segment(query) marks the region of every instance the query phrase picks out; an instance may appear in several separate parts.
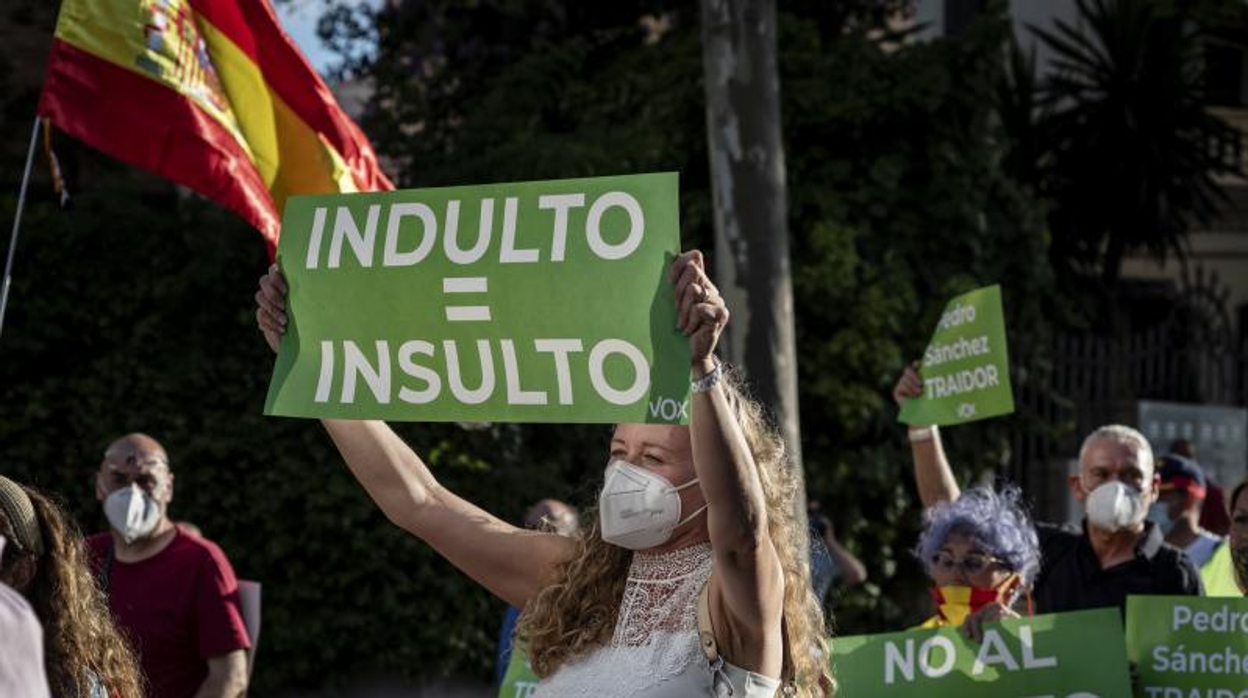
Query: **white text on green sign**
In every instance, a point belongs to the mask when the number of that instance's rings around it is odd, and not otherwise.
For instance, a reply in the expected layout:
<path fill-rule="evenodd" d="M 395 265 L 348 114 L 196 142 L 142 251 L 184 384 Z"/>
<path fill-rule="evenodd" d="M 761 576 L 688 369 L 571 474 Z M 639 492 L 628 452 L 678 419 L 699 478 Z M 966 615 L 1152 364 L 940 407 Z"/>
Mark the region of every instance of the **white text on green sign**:
<path fill-rule="evenodd" d="M 678 332 L 666 267 L 679 248 L 675 174 L 420 190 L 365 195 L 294 198 L 288 206 L 279 257 L 289 282 L 297 349 L 279 359 L 267 409 L 274 414 L 444 420 L 651 422 L 687 422 L 687 348 Z"/>

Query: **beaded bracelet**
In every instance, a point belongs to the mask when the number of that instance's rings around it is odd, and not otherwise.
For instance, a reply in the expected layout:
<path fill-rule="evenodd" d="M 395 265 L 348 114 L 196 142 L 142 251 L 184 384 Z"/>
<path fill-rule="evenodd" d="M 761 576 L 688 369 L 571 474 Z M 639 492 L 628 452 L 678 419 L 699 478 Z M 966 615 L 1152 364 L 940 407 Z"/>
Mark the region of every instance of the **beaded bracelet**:
<path fill-rule="evenodd" d="M 715 362 L 715 368 L 700 379 L 695 381 L 691 382 L 691 390 L 694 394 L 707 392 L 712 389 L 719 383 L 723 376 L 723 365 L 716 357 Z"/>

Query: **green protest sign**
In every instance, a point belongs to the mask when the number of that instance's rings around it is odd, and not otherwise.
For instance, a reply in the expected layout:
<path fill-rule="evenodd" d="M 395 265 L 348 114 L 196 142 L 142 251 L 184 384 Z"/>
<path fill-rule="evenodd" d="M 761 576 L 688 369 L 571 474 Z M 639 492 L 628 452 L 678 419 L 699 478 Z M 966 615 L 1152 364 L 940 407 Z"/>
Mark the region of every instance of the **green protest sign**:
<path fill-rule="evenodd" d="M 898 421 L 915 425 L 952 425 L 1012 413 L 1014 405 L 1008 370 L 1008 356 L 1000 287 L 995 285 L 960 295 L 949 302 L 925 351 L 922 363 L 924 396 L 904 402 Z"/>
<path fill-rule="evenodd" d="M 987 626 L 982 644 L 974 645 L 961 636 L 958 627 L 832 639 L 833 673 L 839 685 L 838 698 L 873 698 L 886 695 L 893 698 L 1125 698 L 1131 694 L 1121 620 L 1117 609 L 1102 609 L 1008 620 Z"/>
<path fill-rule="evenodd" d="M 527 698 L 533 694 L 540 680 L 533 671 L 527 657 L 527 651 L 522 643 L 516 642 L 513 646 L 511 657 L 499 689 L 498 698 Z"/>
<path fill-rule="evenodd" d="M 1159 596 L 1130 596 L 1127 603 L 1127 649 L 1130 660 L 1136 664 L 1139 680 L 1137 696 L 1152 698 L 1248 698 L 1248 599 Z"/>
<path fill-rule="evenodd" d="M 667 275 L 679 248 L 678 179 L 674 172 L 628 176 L 290 198 L 285 209 L 277 260 L 288 283 L 288 329 L 277 359 L 264 413 L 281 416 L 434 421 L 500 421 L 614 423 L 688 423 L 689 357 L 687 340 L 678 332 L 673 290 Z"/>

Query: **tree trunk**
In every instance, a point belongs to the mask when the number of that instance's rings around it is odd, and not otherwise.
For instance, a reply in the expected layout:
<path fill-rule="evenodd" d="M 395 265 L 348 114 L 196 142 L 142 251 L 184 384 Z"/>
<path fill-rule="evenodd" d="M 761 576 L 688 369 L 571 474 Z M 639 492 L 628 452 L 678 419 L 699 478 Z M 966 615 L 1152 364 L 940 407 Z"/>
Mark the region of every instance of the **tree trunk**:
<path fill-rule="evenodd" d="M 793 309 L 787 225 L 785 166 L 781 130 L 779 82 L 776 53 L 776 16 L 774 0 L 701 0 L 701 16 L 710 161 L 713 196 L 716 253 L 713 278 L 733 314 L 722 344 L 725 356 L 745 372 L 758 398 L 772 411 L 800 474 L 801 457 Z"/>

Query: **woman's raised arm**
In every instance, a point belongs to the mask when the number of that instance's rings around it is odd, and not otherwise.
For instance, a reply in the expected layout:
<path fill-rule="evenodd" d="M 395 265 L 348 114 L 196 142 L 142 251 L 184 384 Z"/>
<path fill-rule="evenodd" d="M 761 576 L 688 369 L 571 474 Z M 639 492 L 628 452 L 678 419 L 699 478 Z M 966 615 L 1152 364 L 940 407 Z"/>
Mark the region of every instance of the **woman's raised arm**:
<path fill-rule="evenodd" d="M 547 582 L 554 566 L 572 554 L 574 543 L 566 537 L 518 528 L 492 515 L 442 487 L 418 455 L 382 421 L 322 420 L 349 469 L 390 521 L 428 543 L 456 567 L 508 603 L 521 607 Z M 284 281 L 274 265 L 261 280 L 257 295 L 257 320 L 271 348 L 277 351 L 286 326 Z"/>
<path fill-rule="evenodd" d="M 924 507 L 929 508 L 942 502 L 958 500 L 960 489 L 944 450 L 939 430 L 936 426 L 912 426 L 908 430 L 917 487 Z M 919 364 L 916 362 L 907 366 L 894 389 L 893 397 L 899 408 L 908 400 L 922 397 L 923 385 Z"/>
<path fill-rule="evenodd" d="M 717 386 L 692 395 L 691 437 L 694 465 L 707 506 L 707 524 L 715 562 L 711 591 L 715 628 L 729 631 L 721 640 L 728 658 L 739 666 L 774 677 L 780 673 L 782 659 L 781 619 L 783 614 L 784 578 L 781 563 L 769 531 L 767 507 L 759 471 L 727 393 Z M 679 257 L 673 268 L 677 302 L 680 309 L 680 329 L 689 337 L 694 378 L 705 378 L 718 370 L 713 354 L 718 338 L 729 318 L 728 310 L 705 274 L 701 252 L 693 251 Z"/>

